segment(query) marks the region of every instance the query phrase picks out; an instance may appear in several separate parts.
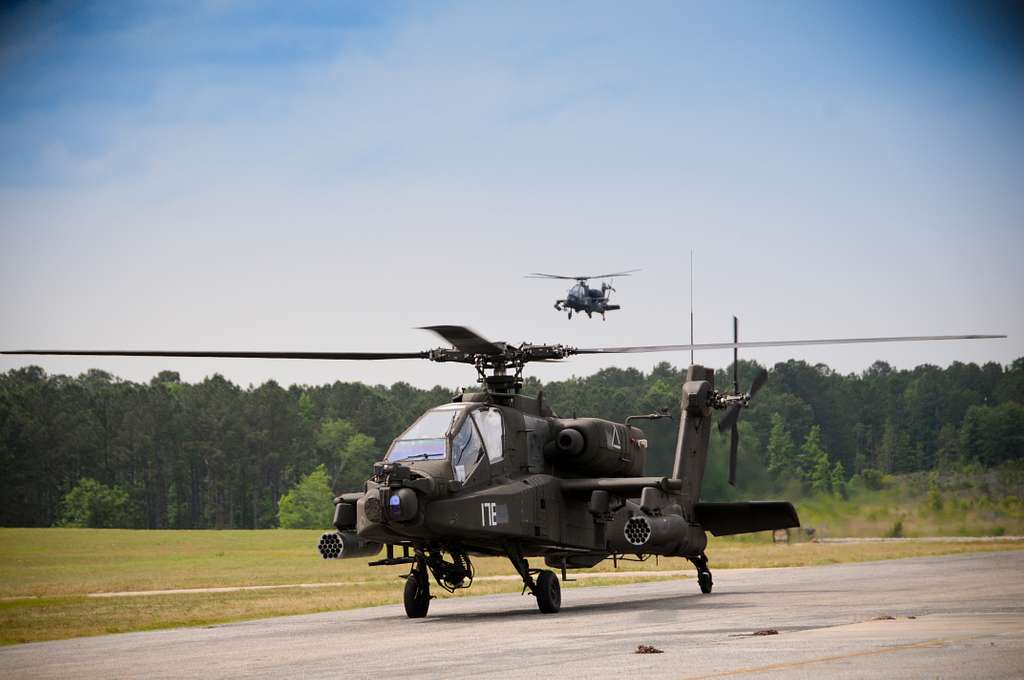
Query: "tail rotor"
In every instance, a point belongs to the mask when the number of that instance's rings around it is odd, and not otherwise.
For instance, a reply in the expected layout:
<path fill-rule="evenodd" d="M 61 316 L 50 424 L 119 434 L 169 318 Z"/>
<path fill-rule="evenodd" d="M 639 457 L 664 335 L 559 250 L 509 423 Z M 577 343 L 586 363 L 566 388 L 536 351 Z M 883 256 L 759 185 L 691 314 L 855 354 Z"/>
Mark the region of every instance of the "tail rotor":
<path fill-rule="evenodd" d="M 718 430 L 722 435 L 728 430 L 730 434 L 730 445 L 728 483 L 735 487 L 739 438 L 738 421 L 741 410 L 749 405 L 750 401 L 765 384 L 768 377 L 767 370 L 761 369 L 755 376 L 751 384 L 750 390 L 744 394 L 739 392 L 738 357 L 738 349 L 734 343 L 738 343 L 738 320 L 734 315 L 733 320 L 734 341 L 733 384 L 733 395 L 721 395 L 719 399 L 720 407 L 726 408 L 718 422 Z"/>

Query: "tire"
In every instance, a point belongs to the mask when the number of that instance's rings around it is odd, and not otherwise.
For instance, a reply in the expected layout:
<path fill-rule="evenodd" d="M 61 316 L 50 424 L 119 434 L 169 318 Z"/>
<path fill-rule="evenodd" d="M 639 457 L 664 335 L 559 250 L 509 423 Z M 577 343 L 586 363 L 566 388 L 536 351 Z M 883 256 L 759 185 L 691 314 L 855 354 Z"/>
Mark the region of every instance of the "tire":
<path fill-rule="evenodd" d="M 418 573 L 413 572 L 406 580 L 404 590 L 404 601 L 405 611 L 409 619 L 422 618 L 426 616 L 429 608 L 430 601 L 429 582 Z"/>
<path fill-rule="evenodd" d="M 702 571 L 698 573 L 698 582 L 700 589 L 703 594 L 707 594 L 711 593 L 713 585 L 712 575 L 711 575 L 710 571 Z"/>
<path fill-rule="evenodd" d="M 536 582 L 536 589 L 535 594 L 539 610 L 545 614 L 557 613 L 560 609 L 561 602 L 560 587 L 558 578 L 554 572 L 547 570 L 539 572 Z"/>

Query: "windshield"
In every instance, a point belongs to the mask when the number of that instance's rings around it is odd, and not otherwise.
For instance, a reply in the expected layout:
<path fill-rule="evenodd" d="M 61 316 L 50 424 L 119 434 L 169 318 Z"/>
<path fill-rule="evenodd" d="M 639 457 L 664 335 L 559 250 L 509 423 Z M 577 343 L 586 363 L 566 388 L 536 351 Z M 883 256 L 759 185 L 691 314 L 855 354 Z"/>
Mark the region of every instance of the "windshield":
<path fill-rule="evenodd" d="M 452 463 L 455 473 L 456 480 L 462 482 L 470 475 L 483 456 L 484 452 L 484 447 L 479 437 L 477 430 L 471 419 L 466 419 L 458 433 L 452 438 Z"/>
<path fill-rule="evenodd" d="M 401 460 L 419 459 L 419 460 L 442 459 L 446 456 L 446 438 L 453 423 L 465 408 L 463 404 L 449 404 L 430 410 L 423 415 L 407 430 L 393 442 L 386 459 L 389 463 Z"/>

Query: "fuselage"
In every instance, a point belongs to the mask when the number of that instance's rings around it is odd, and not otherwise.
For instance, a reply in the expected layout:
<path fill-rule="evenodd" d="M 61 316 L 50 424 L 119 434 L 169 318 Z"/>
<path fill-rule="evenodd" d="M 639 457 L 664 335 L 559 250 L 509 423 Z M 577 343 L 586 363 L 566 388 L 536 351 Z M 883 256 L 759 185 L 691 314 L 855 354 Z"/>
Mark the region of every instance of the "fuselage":
<path fill-rule="evenodd" d="M 646 455 L 646 440 L 641 429 L 595 418 L 561 419 L 535 400 L 518 394 L 511 406 L 489 403 L 484 395 L 465 395 L 464 400 L 431 409 L 392 443 L 380 469 L 392 471 L 368 480 L 366 490 L 357 501 L 355 532 L 364 540 L 387 544 L 444 545 L 475 553 L 502 554 L 504 541 L 514 541 L 529 555 L 576 553 L 606 556 L 609 552 L 609 537 L 623 537 L 623 527 L 636 504 L 629 503 L 595 512 L 592 489 L 586 486 L 588 478 L 641 479 Z M 409 519 L 398 519 L 403 510 L 391 508 L 392 499 L 399 488 L 413 489 L 415 509 L 405 508 Z M 685 552 L 702 551 L 706 539 L 698 528 Z M 585 485 L 577 492 L 567 489 L 576 481 Z"/>

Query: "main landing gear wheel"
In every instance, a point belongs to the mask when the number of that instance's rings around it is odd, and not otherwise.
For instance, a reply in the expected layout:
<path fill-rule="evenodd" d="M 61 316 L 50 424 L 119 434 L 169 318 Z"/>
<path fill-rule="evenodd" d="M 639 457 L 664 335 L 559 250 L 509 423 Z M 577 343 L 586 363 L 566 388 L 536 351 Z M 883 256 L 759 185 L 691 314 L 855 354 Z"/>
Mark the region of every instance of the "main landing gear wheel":
<path fill-rule="evenodd" d="M 572 311 L 569 311 L 567 317 L 570 321 L 572 317 Z"/>
<path fill-rule="evenodd" d="M 710 571 L 699 571 L 697 576 L 700 589 L 703 594 L 707 594 L 711 593 L 713 585 L 712 575 Z"/>
<path fill-rule="evenodd" d="M 560 586 L 558 578 L 554 572 L 547 570 L 543 570 L 537 575 L 536 586 L 534 591 L 539 609 L 544 614 L 557 613 L 560 609 L 561 599 L 560 590 Z"/>
<path fill-rule="evenodd" d="M 413 570 L 406 579 L 404 590 L 404 605 L 406 613 L 409 618 L 424 618 L 427 614 L 431 598 L 429 588 L 429 582 L 425 568 Z"/>

